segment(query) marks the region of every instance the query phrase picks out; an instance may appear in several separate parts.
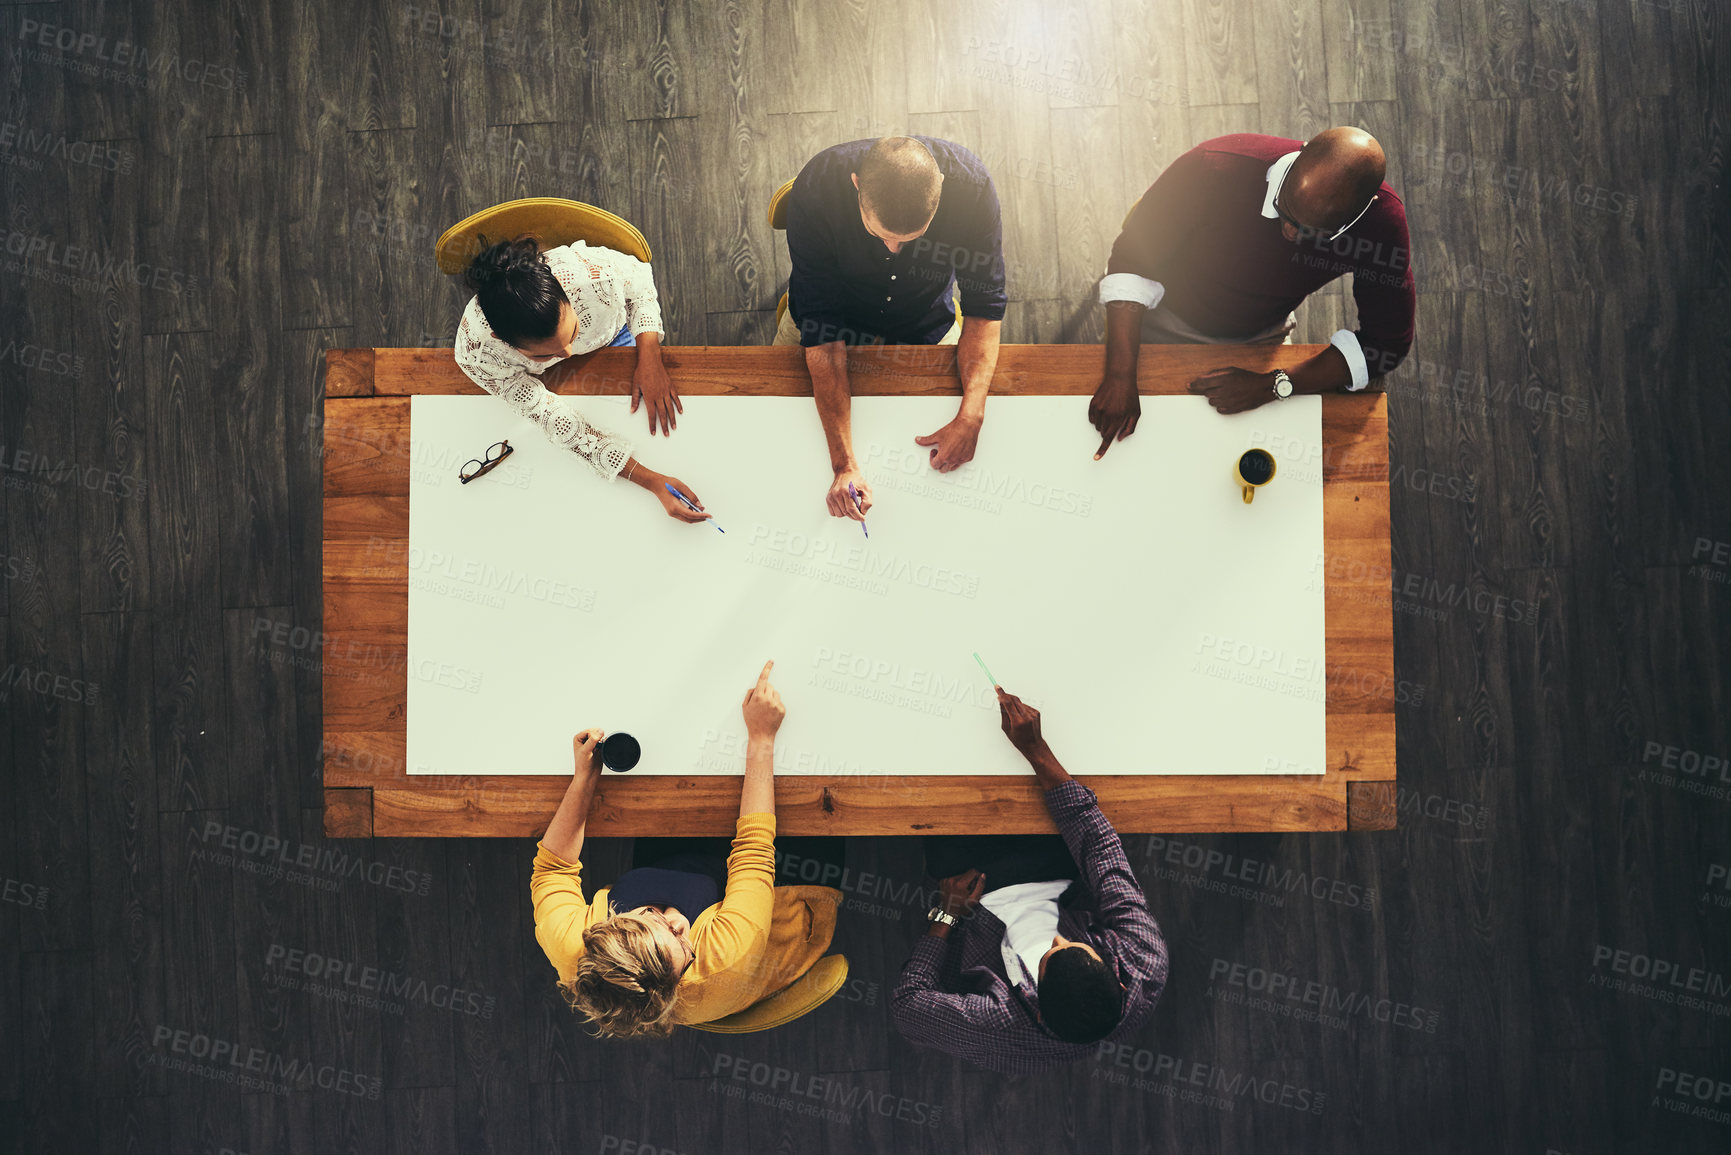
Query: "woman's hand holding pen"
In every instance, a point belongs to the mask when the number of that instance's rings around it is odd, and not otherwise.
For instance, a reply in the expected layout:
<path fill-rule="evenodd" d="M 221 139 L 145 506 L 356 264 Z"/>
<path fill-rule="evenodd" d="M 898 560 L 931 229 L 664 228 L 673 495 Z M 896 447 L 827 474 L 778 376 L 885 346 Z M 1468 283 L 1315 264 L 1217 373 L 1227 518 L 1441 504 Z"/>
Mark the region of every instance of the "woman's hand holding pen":
<path fill-rule="evenodd" d="M 633 458 L 629 458 L 620 472 L 621 477 L 649 491 L 660 503 L 669 516 L 688 523 L 697 523 L 709 520 L 713 516 L 703 511 L 702 503 L 685 483 L 676 478 L 654 471 Z M 669 485 L 688 499 L 689 505 L 669 490 Z"/>

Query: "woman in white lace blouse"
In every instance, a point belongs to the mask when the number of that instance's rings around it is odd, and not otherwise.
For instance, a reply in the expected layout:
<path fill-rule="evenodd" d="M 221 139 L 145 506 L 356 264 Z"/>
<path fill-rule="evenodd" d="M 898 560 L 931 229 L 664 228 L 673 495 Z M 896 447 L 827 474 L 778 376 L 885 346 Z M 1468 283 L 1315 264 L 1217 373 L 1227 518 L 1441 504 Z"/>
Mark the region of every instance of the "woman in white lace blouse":
<path fill-rule="evenodd" d="M 475 293 L 460 322 L 455 349 L 456 362 L 475 383 L 539 426 L 553 443 L 583 458 L 608 481 L 619 475 L 654 494 L 669 515 L 692 523 L 710 518 L 695 495 L 682 481 L 648 468 L 631 455 L 631 442 L 594 426 L 539 379 L 546 368 L 564 358 L 609 346 L 635 345 L 639 349 L 630 410 L 646 404 L 652 437 L 658 424 L 670 435 L 681 403 L 660 359 L 661 316 L 650 266 L 627 254 L 578 242 L 542 253 L 535 238 L 521 238 L 487 245 L 464 273 L 465 284 Z M 694 512 L 667 490 L 670 484 L 699 507 Z"/>

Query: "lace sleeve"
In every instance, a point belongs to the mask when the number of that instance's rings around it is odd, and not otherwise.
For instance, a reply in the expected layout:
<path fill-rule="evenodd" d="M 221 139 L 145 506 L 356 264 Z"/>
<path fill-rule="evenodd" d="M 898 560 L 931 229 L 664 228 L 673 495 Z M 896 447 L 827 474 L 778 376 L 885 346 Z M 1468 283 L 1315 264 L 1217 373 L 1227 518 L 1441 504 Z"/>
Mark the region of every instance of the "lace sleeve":
<path fill-rule="evenodd" d="M 600 476 L 611 481 L 622 470 L 631 455 L 632 445 L 629 441 L 594 426 L 566 402 L 520 365 L 509 362 L 494 348 L 499 341 L 488 332 L 479 332 L 472 316 L 466 312 L 457 336 L 455 354 L 459 366 L 479 387 L 505 401 L 515 412 L 537 424 L 552 443 L 585 459 Z"/>
<path fill-rule="evenodd" d="M 631 255 L 608 249 L 592 247 L 586 250 L 586 255 L 592 260 L 599 258 L 605 261 L 611 274 L 616 278 L 623 296 L 627 322 L 633 337 L 646 331 L 666 335 L 651 266 Z"/>

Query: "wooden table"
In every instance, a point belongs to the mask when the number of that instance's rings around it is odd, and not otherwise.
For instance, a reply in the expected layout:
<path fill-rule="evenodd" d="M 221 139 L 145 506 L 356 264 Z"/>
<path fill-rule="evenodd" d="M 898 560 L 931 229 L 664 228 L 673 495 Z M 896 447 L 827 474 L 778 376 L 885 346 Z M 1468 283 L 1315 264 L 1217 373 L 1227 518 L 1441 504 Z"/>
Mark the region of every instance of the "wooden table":
<path fill-rule="evenodd" d="M 405 771 L 410 434 L 409 394 L 478 392 L 445 349 L 348 349 L 327 353 L 323 505 L 324 828 L 327 836 L 539 836 L 569 783 L 568 776 L 410 776 Z M 1324 775 L 1104 776 L 1085 778 L 1120 833 L 1390 829 L 1395 825 L 1395 738 L 1386 397 L 1373 392 L 1322 398 L 1328 767 Z M 776 778 L 777 831 L 788 835 L 1025 832 L 1053 830 L 1033 776 L 854 776 Z M 598 789 L 587 829 L 595 836 L 732 834 L 740 794 L 737 776 L 605 776 Z M 663 359 L 671 376 L 685 395 L 810 395 L 809 380 L 798 348 L 667 347 Z M 1078 423 L 1104 367 L 1101 346 L 1004 345 L 992 392 L 1075 395 Z M 1262 370 L 1295 366 L 1321 346 L 1146 346 L 1140 353 L 1139 388 L 1144 395 L 1183 393 L 1191 378 L 1229 364 Z M 850 349 L 850 375 L 855 395 L 955 394 L 954 347 Z M 622 347 L 573 358 L 545 374 L 546 384 L 564 394 L 628 394 L 637 351 Z"/>

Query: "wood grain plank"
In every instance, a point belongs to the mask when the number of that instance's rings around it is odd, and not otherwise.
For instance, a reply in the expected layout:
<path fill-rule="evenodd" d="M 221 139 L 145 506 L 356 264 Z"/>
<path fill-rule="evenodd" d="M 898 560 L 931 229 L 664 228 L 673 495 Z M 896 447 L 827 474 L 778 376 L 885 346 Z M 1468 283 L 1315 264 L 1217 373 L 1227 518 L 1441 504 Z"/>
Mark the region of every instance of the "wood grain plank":
<path fill-rule="evenodd" d="M 328 787 L 323 791 L 324 809 L 323 831 L 326 838 L 370 838 L 374 837 L 371 788 Z"/>
<path fill-rule="evenodd" d="M 1201 105 L 1249 105 L 1258 103 L 1258 72 L 1251 15 L 1243 5 L 1226 0 L 1183 0 L 1187 77 L 1194 104 Z"/>
<path fill-rule="evenodd" d="M 790 348 L 730 348 L 710 346 L 668 349 L 663 360 L 684 395 L 809 395 L 810 383 L 799 350 Z M 1195 377 L 1221 367 L 1239 365 L 1260 371 L 1296 365 L 1321 350 L 1321 345 L 1247 346 L 1164 345 L 1145 347 L 1137 365 L 1139 391 L 1148 395 L 1182 395 Z M 1099 345 L 1003 345 L 992 392 L 1092 396 L 1104 367 L 1104 351 Z M 914 395 L 957 392 L 954 348 L 946 346 L 849 347 L 849 370 L 855 395 Z M 480 394 L 480 390 L 459 370 L 449 349 L 375 349 L 374 388 L 378 398 L 417 394 Z M 587 356 L 580 365 L 563 362 L 543 374 L 544 384 L 562 395 L 629 394 L 636 353 L 629 349 L 603 349 Z M 399 425 L 379 428 L 381 452 L 394 443 L 390 439 Z M 327 407 L 326 440 L 334 445 L 332 430 L 338 402 Z M 375 437 L 371 421 L 355 436 Z M 1330 398 L 1331 402 L 1350 402 L 1351 398 Z"/>
<path fill-rule="evenodd" d="M 88 842 L 83 724 L 87 709 L 103 688 L 82 665 L 78 584 L 72 578 L 78 567 L 78 504 L 82 488 L 77 463 L 72 394 L 56 382 L 8 380 L 3 401 L 10 448 L 5 475 L 10 549 L 37 562 L 29 580 L 11 583 L 7 678 L 0 690 L 0 720 L 10 732 L 15 811 L 11 816 L 20 878 L 57 887 L 57 902 L 21 924 L 24 949 L 31 951 L 88 949 L 90 924 L 75 912 L 90 900 L 91 877 L 87 857 L 77 849 Z"/>
<path fill-rule="evenodd" d="M 1366 781 L 1348 783 L 1348 827 L 1354 830 L 1394 830 L 1397 826 L 1396 791 L 1394 782 Z"/>
<path fill-rule="evenodd" d="M 690 211 L 690 190 L 701 187 L 703 173 L 703 144 L 694 119 L 645 120 L 631 124 L 631 220 L 648 237 L 653 238 L 654 271 L 658 284 L 700 286 L 706 282 L 707 244 L 700 216 Z M 702 345 L 706 343 L 706 311 L 702 292 L 661 295 L 660 301 L 665 331 L 663 345 Z"/>
<path fill-rule="evenodd" d="M 285 446 L 291 434 L 286 425 L 285 388 L 276 374 L 285 345 L 278 328 L 253 324 L 254 317 L 279 315 L 281 297 L 276 270 L 280 240 L 280 142 L 274 135 L 223 138 L 211 148 L 211 212 L 217 228 L 212 258 L 214 324 L 235 337 L 215 347 L 214 376 L 223 383 L 221 404 L 217 406 L 218 438 L 204 448 L 228 482 L 201 495 L 217 506 L 223 529 L 220 595 L 225 606 L 283 604 L 291 598 L 288 540 L 281 531 L 291 516 Z"/>
<path fill-rule="evenodd" d="M 988 779 L 947 779 L 922 781 L 918 798 L 928 817 L 909 823 L 906 791 L 870 786 L 850 792 L 844 784 L 821 787 L 777 781 L 778 831 L 788 835 L 880 835 L 931 834 L 1051 832 L 1055 829 L 1034 786 L 1011 790 Z M 1337 830 L 1346 828 L 1345 783 L 1318 780 L 1285 787 L 1230 790 L 1231 779 L 1186 775 L 1180 787 L 1154 791 L 1108 790 L 1102 796 L 1102 809 L 1118 831 L 1204 832 L 1225 829 L 1280 830 Z M 544 831 L 566 783 L 516 776 L 509 798 L 486 794 L 483 807 L 470 791 L 448 787 L 374 787 L 374 831 L 390 836 L 477 837 L 535 837 Z M 636 792 L 625 798 L 599 791 L 590 818 L 590 832 L 598 837 L 674 831 L 700 836 L 731 833 L 738 802 L 736 782 L 685 785 L 677 791 Z M 1088 781 L 1099 790 L 1100 778 Z"/>
<path fill-rule="evenodd" d="M 1255 7 L 1251 18 L 1256 67 L 1258 101 L 1263 122 L 1277 127 L 1278 133 L 1305 141 L 1336 122 L 1331 118 L 1330 105 L 1336 99 L 1337 69 L 1351 66 L 1365 55 L 1349 38 L 1331 34 L 1323 11 L 1338 12 L 1334 0 L 1280 0 Z M 1377 100 L 1392 97 L 1392 84 L 1385 84 Z M 1339 60 L 1343 45 L 1351 53 Z M 1360 94 L 1353 99 L 1373 99 Z"/>
<path fill-rule="evenodd" d="M 96 1008 L 96 1070 L 103 1086 L 125 1089 L 130 1098 L 163 1094 L 164 1072 L 143 1063 L 155 1025 L 162 1020 L 168 949 L 162 935 L 165 901 L 158 836 L 159 823 L 150 702 L 153 622 L 149 614 L 84 614 L 82 621 L 83 665 L 105 689 L 90 705 L 85 718 L 91 871 L 101 882 L 91 892 L 90 921 L 105 932 L 95 937 L 93 998 Z"/>
<path fill-rule="evenodd" d="M 139 288 L 134 278 L 115 271 L 101 277 L 90 305 L 75 316 L 79 348 L 85 351 L 86 372 L 75 385 L 80 549 L 80 606 L 85 612 L 134 609 L 150 606 L 147 487 L 150 472 L 146 428 L 148 401 L 142 385 L 141 297 L 161 290 Z M 122 251 L 139 228 L 138 181 L 113 173 L 74 185 L 70 211 L 98 228 L 102 244 L 111 251 Z"/>

